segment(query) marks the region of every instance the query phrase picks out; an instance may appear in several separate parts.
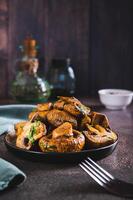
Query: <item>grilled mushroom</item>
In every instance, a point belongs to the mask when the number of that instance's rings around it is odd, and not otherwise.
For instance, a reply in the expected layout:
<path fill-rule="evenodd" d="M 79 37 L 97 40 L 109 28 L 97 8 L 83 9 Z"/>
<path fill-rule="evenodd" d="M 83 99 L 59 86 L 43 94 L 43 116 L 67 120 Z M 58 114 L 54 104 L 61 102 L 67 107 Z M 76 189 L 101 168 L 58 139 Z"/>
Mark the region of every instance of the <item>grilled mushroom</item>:
<path fill-rule="evenodd" d="M 23 131 L 23 127 L 25 126 L 27 122 L 25 121 L 21 121 L 23 122 L 16 123 L 14 126 L 14 127 L 16 134 L 16 136 L 22 135 L 21 134 Z"/>
<path fill-rule="evenodd" d="M 71 124 L 66 122 L 59 127 L 54 130 L 51 135 L 45 136 L 40 139 L 39 142 L 40 149 L 44 152 L 54 151 L 59 152 L 77 152 L 82 150 L 84 146 L 85 142 L 85 138 L 83 134 L 80 132 L 76 130 L 73 130 L 72 132 L 72 126 Z M 67 129 L 68 127 L 69 129 L 69 130 Z M 64 131 L 64 132 L 61 131 L 65 130 Z"/>
<path fill-rule="evenodd" d="M 105 128 L 99 125 L 95 125 L 93 128 L 91 125 L 87 125 L 88 130 L 87 131 L 83 131 L 84 134 L 86 138 L 86 143 L 87 143 L 89 147 L 92 147 L 96 148 L 105 146 L 113 143 L 117 140 L 117 136 L 111 129 Z"/>
<path fill-rule="evenodd" d="M 61 137 L 62 136 L 66 136 L 66 137 L 70 136 L 68 137 L 73 136 L 73 134 L 72 125 L 68 122 L 66 122 L 64 123 L 55 129 L 53 130 L 52 134 L 52 138 L 56 139 L 57 138 Z"/>
<path fill-rule="evenodd" d="M 77 121 L 75 117 L 64 111 L 59 110 L 55 109 L 54 109 L 50 111 L 49 111 L 47 115 L 47 119 L 49 123 L 55 127 L 57 127 L 64 123 L 65 122 L 69 122 L 74 126 L 72 127 L 77 127 Z"/>
<path fill-rule="evenodd" d="M 86 129 L 86 125 L 89 124 L 91 124 L 91 120 L 90 116 L 86 115 L 81 119 L 80 129 L 81 128 L 82 129 Z"/>
<path fill-rule="evenodd" d="M 19 135 L 18 136 L 16 140 L 16 146 L 24 149 L 29 149 L 34 145 L 35 141 L 39 140 L 42 136 L 46 135 L 46 128 L 45 124 L 44 124 L 39 121 L 35 121 L 37 122 L 27 122 L 23 128 L 22 133 Z"/>
<path fill-rule="evenodd" d="M 37 111 L 48 111 L 52 109 L 53 108 L 53 104 L 51 102 L 47 102 L 49 103 L 37 104 Z"/>
<path fill-rule="evenodd" d="M 79 100 L 74 97 L 66 97 L 60 96 L 58 100 L 54 104 L 50 102 L 48 103 L 38 104 L 35 110 L 30 113 L 28 117 L 30 121 L 26 122 L 20 122 L 15 125 L 16 136 L 17 136 L 16 142 L 16 146 L 25 149 L 31 149 L 37 147 L 36 150 L 40 147 L 40 150 L 44 152 L 54 151 L 57 152 L 70 152 L 81 151 L 84 147 L 86 141 L 87 148 L 95 148 L 105 146 L 111 144 L 117 140 L 117 135 L 111 130 L 108 119 L 106 115 L 96 112 L 91 112 L 89 107 L 82 104 Z"/>
<path fill-rule="evenodd" d="M 96 125 L 100 125 L 106 128 L 107 128 L 111 127 L 109 125 L 108 117 L 107 119 L 106 115 L 96 112 L 92 112 L 91 115 L 91 119 L 92 119 L 91 123 L 93 126 Z"/>

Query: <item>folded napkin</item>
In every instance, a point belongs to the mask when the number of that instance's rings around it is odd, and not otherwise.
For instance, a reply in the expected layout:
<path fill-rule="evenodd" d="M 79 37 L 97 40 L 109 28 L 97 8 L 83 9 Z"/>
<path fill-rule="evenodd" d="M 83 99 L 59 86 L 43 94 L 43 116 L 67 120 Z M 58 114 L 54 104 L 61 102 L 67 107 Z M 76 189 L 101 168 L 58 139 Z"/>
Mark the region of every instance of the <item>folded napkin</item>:
<path fill-rule="evenodd" d="M 26 179 L 26 175 L 20 170 L 17 167 L 10 163 L 0 158 L 0 191 L 4 190 L 5 189 L 10 187 L 14 187 L 20 184 Z"/>
<path fill-rule="evenodd" d="M 5 117 L 0 117 L 0 136 L 2 134 L 6 131 L 10 130 L 14 124 L 20 121 L 22 121 L 22 119 L 18 119 Z"/>

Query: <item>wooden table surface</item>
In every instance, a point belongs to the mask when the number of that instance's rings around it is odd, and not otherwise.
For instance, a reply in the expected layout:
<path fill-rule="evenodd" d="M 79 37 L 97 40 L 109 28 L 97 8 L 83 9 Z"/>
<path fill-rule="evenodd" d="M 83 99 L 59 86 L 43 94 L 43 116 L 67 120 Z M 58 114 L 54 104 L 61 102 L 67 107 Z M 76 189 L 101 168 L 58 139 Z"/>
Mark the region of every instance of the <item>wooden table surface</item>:
<path fill-rule="evenodd" d="M 124 198 L 118 197 L 108 193 L 98 185 L 83 171 L 77 165 L 67 164 L 49 164 L 45 163 L 28 161 L 21 158 L 15 156 L 9 152 L 7 150 L 3 142 L 3 137 L 0 137 L 0 156 L 5 159 L 14 164 L 24 171 L 28 177 L 25 183 L 19 187 L 15 188 L 11 190 L 0 193 L 0 200 L 34 200 L 32 199 L 38 200 L 42 199 L 55 200 L 93 200 L 118 200 Z M 111 155 L 104 159 L 98 162 L 102 166 L 114 175 L 122 179 L 133 183 L 133 104 L 124 110 L 115 111 L 111 111 L 106 109 L 97 101 L 86 99 L 82 99 L 86 103 L 92 105 L 92 109 L 106 114 L 110 121 L 111 126 L 113 130 L 118 133 L 119 137 L 119 141 L 116 149 Z"/>

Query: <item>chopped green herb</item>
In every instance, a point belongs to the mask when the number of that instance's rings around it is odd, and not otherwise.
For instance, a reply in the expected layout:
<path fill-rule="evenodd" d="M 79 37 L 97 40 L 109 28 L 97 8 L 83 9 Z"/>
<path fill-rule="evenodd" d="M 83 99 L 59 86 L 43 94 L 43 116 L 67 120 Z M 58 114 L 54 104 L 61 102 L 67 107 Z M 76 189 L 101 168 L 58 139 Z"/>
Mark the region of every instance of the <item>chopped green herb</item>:
<path fill-rule="evenodd" d="M 34 138 L 31 138 L 29 141 L 30 141 L 33 145 L 35 141 Z"/>
<path fill-rule="evenodd" d="M 32 143 L 34 143 L 35 142 L 33 137 L 36 133 L 36 128 L 34 124 L 33 124 L 30 129 L 30 131 L 28 137 L 29 141 Z"/>
<path fill-rule="evenodd" d="M 41 122 L 40 121 L 36 121 L 34 122 L 35 126 L 39 126 Z"/>
<path fill-rule="evenodd" d="M 76 105 L 77 110 L 79 110 L 82 114 L 86 115 L 90 112 L 90 108 L 87 107 L 82 104 L 80 105 Z"/>
<path fill-rule="evenodd" d="M 47 148 L 52 148 L 53 149 L 54 148 L 55 150 L 56 146 L 54 145 L 48 145 Z"/>

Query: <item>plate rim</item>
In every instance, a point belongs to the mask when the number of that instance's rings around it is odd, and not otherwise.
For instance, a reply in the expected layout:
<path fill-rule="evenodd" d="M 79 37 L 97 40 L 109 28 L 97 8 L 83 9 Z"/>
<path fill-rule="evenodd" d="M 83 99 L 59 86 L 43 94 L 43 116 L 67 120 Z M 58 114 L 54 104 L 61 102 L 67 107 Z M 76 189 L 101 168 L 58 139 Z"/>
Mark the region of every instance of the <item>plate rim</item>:
<path fill-rule="evenodd" d="M 112 147 L 116 147 L 118 143 L 119 138 L 117 133 L 116 132 L 117 137 L 116 141 L 113 143 L 109 145 L 97 148 L 87 149 L 77 152 L 43 152 L 27 150 L 17 147 L 8 142 L 6 138 L 8 134 L 8 131 L 6 131 L 1 135 L 5 134 L 4 138 L 4 142 L 6 146 L 8 146 L 14 150 L 18 152 L 21 152 L 29 154 L 39 155 L 43 156 L 42 155 L 46 156 L 44 155 L 51 155 L 49 156 L 56 155 L 62 155 L 60 156 L 67 155 L 72 155 L 85 154 L 90 152 L 91 153 L 96 152 L 102 150 L 100 151 L 104 150 L 109 149 Z M 0 105 L 0 109 L 3 110 L 1 109 L 12 108 L 36 108 L 36 105 L 32 104 L 10 104 L 8 105 Z"/>
<path fill-rule="evenodd" d="M 14 149 L 18 151 L 19 151 L 31 154 L 44 155 L 48 155 L 48 154 L 52 155 L 56 154 L 54 155 L 68 155 L 84 153 L 95 152 L 102 150 L 105 150 L 111 148 L 113 146 L 115 146 L 116 147 L 118 143 L 118 134 L 116 134 L 117 136 L 117 140 L 113 143 L 106 146 L 101 147 L 97 148 L 87 149 L 89 150 L 84 150 L 77 152 L 46 152 L 32 151 L 24 149 L 17 147 L 14 145 L 13 145 L 7 141 L 7 137 L 8 133 L 6 130 L 4 138 L 4 143 Z"/>
<path fill-rule="evenodd" d="M 36 108 L 36 105 L 32 104 L 6 104 L 4 105 L 0 105 L 0 109 L 9 108 L 17 108 L 21 107 L 22 108 L 27 108 L 25 107 L 29 108 L 27 107 L 32 108 Z"/>

